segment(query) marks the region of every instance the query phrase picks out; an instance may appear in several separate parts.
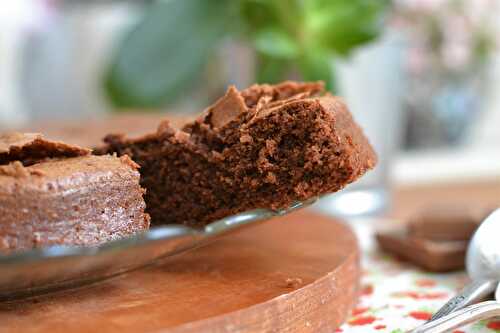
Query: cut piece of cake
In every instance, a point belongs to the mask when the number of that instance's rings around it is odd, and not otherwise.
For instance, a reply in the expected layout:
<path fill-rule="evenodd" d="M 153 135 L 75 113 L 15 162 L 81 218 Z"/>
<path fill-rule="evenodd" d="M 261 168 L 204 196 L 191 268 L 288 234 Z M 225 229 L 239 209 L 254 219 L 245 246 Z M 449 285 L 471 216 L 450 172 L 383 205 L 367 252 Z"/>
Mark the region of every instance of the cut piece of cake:
<path fill-rule="evenodd" d="M 89 150 L 59 142 L 45 140 L 38 134 L 13 134 L 0 136 L 0 253 L 52 245 L 95 245 L 132 234 L 149 228 L 149 217 L 145 212 L 144 191 L 139 184 L 138 166 L 127 156 L 118 157 L 109 155 L 99 156 L 91 155 Z"/>
<path fill-rule="evenodd" d="M 200 226 L 229 215 L 256 208 L 284 208 L 296 201 L 301 201 L 324 194 L 338 191 L 376 165 L 376 154 L 340 98 L 324 93 L 322 83 L 302 83 L 286 82 L 278 85 L 255 85 L 241 92 L 231 86 L 223 97 L 210 107 L 196 120 L 179 129 L 172 127 L 168 121 L 162 122 L 156 132 L 139 138 L 128 138 L 123 135 L 108 135 L 105 139 L 106 145 L 97 150 L 101 153 L 127 154 L 141 166 L 141 184 L 148 190 L 145 197 L 148 213 L 152 216 L 152 224 L 179 223 Z"/>

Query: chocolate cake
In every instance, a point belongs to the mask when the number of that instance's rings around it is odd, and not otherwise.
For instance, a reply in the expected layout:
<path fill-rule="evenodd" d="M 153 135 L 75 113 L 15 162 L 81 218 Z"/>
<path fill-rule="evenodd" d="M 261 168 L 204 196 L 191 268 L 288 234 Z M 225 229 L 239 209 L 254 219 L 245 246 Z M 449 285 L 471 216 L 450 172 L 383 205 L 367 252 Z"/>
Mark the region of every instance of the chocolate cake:
<path fill-rule="evenodd" d="M 175 128 L 167 120 L 161 123 L 156 132 L 137 138 L 129 138 L 124 135 L 108 135 L 105 139 L 105 146 L 97 150 L 100 154 L 116 153 L 120 155 L 128 155 L 141 166 L 141 185 L 147 189 L 145 198 L 148 212 L 151 216 L 153 224 L 178 223 L 200 226 L 229 215 L 256 208 L 284 208 L 297 201 L 337 191 L 358 178 L 375 165 L 377 156 L 341 99 L 325 93 L 321 83 L 302 83 L 286 82 L 278 85 L 255 85 L 241 92 L 231 86 L 226 94 L 197 119 L 179 128 Z"/>
<path fill-rule="evenodd" d="M 109 155 L 101 156 L 91 155 L 89 150 L 59 142 L 45 140 L 38 134 L 14 134 L 0 136 L 0 252 L 7 252 L 51 245 L 94 245 L 129 235 L 149 228 L 149 216 L 144 213 L 145 204 L 142 196 L 144 192 L 139 183 L 138 166 L 127 156 L 118 157 Z"/>

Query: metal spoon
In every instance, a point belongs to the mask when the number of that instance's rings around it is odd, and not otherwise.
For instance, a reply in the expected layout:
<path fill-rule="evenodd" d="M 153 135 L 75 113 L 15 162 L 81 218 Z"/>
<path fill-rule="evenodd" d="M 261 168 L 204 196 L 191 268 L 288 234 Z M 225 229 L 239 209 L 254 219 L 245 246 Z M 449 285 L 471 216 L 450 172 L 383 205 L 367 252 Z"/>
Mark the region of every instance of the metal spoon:
<path fill-rule="evenodd" d="M 441 333 L 450 332 L 455 329 L 462 327 L 467 324 L 470 324 L 479 320 L 482 320 L 500 316 L 500 303 L 496 301 L 487 301 L 472 305 L 471 305 L 443 317 L 427 323 L 410 332 L 413 333 Z"/>
<path fill-rule="evenodd" d="M 499 283 L 496 289 L 495 296 L 495 300 L 498 302 L 500 302 L 500 283 Z"/>
<path fill-rule="evenodd" d="M 498 284 L 496 289 L 495 296 L 496 301 L 486 301 L 471 305 L 459 310 L 457 310 L 447 315 L 432 321 L 430 321 L 410 332 L 413 333 L 445 333 L 476 321 L 496 317 L 500 315 L 500 284 Z"/>
<path fill-rule="evenodd" d="M 429 321 L 433 321 L 465 307 L 483 300 L 494 292 L 500 278 L 500 209 L 497 209 L 484 220 L 474 235 L 468 247 L 466 257 L 466 267 L 468 274 L 472 281 L 459 294 L 448 301 Z"/>

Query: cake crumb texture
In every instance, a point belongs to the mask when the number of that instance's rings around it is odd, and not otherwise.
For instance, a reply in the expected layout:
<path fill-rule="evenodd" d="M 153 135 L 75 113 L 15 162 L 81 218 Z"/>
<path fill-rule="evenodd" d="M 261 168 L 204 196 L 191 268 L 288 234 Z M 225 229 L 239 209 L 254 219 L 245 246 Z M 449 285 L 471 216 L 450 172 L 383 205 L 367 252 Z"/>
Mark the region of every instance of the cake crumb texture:
<path fill-rule="evenodd" d="M 157 132 L 137 138 L 130 138 L 122 134 L 110 134 L 105 139 L 105 145 L 96 150 L 96 154 L 113 153 L 129 155 L 140 167 L 142 185 L 147 191 L 145 198 L 153 224 L 180 223 L 195 226 L 201 226 L 223 217 L 256 208 L 284 208 L 295 202 L 338 191 L 374 167 L 377 161 L 375 153 L 359 126 L 354 121 L 344 102 L 339 98 L 325 93 L 323 83 L 307 83 L 286 82 L 276 85 L 255 85 L 241 91 L 231 86 L 225 95 L 208 108 L 196 119 L 177 130 L 164 121 L 159 126 Z"/>

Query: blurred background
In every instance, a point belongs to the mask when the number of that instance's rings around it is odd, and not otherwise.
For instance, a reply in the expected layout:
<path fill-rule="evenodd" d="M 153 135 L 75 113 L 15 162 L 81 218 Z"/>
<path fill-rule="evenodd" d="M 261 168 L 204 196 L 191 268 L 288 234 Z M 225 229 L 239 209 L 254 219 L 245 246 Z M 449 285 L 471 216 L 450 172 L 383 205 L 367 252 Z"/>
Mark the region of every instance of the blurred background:
<path fill-rule="evenodd" d="M 387 211 L 395 195 L 394 187 L 435 184 L 500 181 L 500 0 L 179 0 L 145 1 L 7 0 L 0 8 L 0 130 L 17 129 L 46 132 L 49 136 L 72 141 L 72 137 L 79 136 L 79 143 L 94 144 L 94 138 L 110 131 L 139 133 L 153 129 L 159 118 L 196 114 L 224 93 L 228 83 L 242 89 L 255 82 L 273 83 L 288 79 L 325 81 L 329 90 L 344 97 L 379 153 L 380 162 L 376 170 L 348 189 L 321 202 L 319 209 L 344 216 L 375 214 Z"/>

